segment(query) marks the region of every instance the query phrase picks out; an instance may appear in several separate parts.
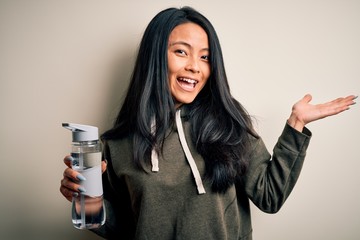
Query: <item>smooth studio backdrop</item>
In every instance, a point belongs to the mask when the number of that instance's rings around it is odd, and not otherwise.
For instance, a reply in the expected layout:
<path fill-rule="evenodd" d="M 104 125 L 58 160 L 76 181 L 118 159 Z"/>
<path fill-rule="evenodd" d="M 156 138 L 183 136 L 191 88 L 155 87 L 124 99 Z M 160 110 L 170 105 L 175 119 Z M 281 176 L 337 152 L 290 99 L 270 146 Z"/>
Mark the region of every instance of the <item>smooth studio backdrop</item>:
<path fill-rule="evenodd" d="M 1 159 L 0 176 L 0 239 L 99 239 L 91 233 L 74 229 L 71 224 L 70 205 L 59 193 L 60 180 L 65 166 L 62 159 L 70 151 L 71 133 L 60 126 L 62 122 L 74 122 L 99 126 L 101 133 L 110 127 L 120 104 L 130 76 L 139 42 L 145 27 L 155 14 L 166 7 L 191 5 L 209 18 L 216 28 L 223 50 L 227 72 L 233 95 L 257 118 L 256 127 L 271 151 L 290 113 L 292 105 L 307 93 L 313 94 L 313 103 L 321 103 L 341 96 L 360 93 L 360 1 L 355 0 L 253 1 L 167 1 L 163 0 L 147 1 L 116 1 L 76 0 L 72 1 L 34 0 L 0 0 L 0 154 Z M 360 147 L 360 107 L 355 105 L 350 111 L 308 125 L 313 135 L 303 170 L 299 180 L 288 200 L 280 212 L 274 215 L 265 214 L 253 208 L 252 215 L 255 240 L 271 239 L 278 240 L 322 239 L 331 240 L 360 238 L 360 160 L 358 152 Z"/>

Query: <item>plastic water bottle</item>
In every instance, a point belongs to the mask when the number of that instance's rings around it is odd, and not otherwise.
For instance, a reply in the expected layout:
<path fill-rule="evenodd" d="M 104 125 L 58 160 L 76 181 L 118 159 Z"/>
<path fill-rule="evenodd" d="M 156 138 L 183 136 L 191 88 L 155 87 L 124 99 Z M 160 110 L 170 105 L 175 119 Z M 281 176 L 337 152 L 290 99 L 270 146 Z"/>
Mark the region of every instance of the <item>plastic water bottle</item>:
<path fill-rule="evenodd" d="M 103 196 L 101 162 L 101 143 L 98 136 L 98 128 L 93 126 L 84 125 L 69 123 L 62 123 L 63 127 L 72 131 L 72 148 L 71 155 L 74 160 L 72 164 L 72 168 L 84 176 L 86 180 L 80 182 L 80 184 L 86 191 L 73 198 L 72 203 L 72 221 L 75 228 L 82 229 L 93 229 L 102 226 L 105 222 L 106 215 L 103 200 Z"/>

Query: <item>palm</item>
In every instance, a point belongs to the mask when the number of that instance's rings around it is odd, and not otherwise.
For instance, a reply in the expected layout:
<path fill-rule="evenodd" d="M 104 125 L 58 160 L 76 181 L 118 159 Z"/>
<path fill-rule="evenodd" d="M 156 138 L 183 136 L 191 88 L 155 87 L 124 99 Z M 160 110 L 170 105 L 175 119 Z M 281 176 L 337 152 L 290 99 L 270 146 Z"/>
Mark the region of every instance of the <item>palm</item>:
<path fill-rule="evenodd" d="M 295 114 L 297 119 L 303 123 L 304 125 L 313 121 L 337 114 L 349 109 L 351 105 L 355 104 L 354 100 L 356 99 L 356 96 L 351 95 L 343 98 L 338 98 L 332 101 L 321 104 L 315 104 L 317 105 L 310 104 L 311 99 L 312 101 L 312 96 L 308 94 L 302 99 L 296 103 L 293 107 L 293 114 Z"/>

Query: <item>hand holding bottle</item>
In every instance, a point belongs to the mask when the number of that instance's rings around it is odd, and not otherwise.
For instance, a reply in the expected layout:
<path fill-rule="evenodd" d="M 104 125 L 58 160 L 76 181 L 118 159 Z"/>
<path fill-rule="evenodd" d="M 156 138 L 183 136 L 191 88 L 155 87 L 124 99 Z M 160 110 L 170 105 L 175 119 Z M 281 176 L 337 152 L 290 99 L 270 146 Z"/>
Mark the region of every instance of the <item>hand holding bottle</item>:
<path fill-rule="evenodd" d="M 80 173 L 72 169 L 72 164 L 73 158 L 69 155 L 65 156 L 64 160 L 63 160 L 67 167 L 64 171 L 63 174 L 63 179 L 61 180 L 60 191 L 63 196 L 69 201 L 71 202 L 73 197 L 75 196 L 75 197 L 79 195 L 79 193 L 84 192 L 87 190 L 85 189 L 80 186 L 80 182 L 86 180 Z M 103 174 L 106 170 L 107 165 L 106 160 L 103 160 L 101 164 L 102 172 Z"/>
<path fill-rule="evenodd" d="M 61 183 L 60 190 L 69 201 L 72 197 L 72 221 L 75 228 L 82 229 L 90 229 L 97 228 L 103 225 L 105 222 L 106 215 L 103 200 L 102 173 L 102 163 L 101 159 L 102 153 L 102 145 L 98 135 L 98 128 L 93 126 L 70 123 L 63 123 L 62 126 L 72 132 L 72 148 L 71 155 L 65 158 L 68 167 L 64 172 L 64 177 Z"/>

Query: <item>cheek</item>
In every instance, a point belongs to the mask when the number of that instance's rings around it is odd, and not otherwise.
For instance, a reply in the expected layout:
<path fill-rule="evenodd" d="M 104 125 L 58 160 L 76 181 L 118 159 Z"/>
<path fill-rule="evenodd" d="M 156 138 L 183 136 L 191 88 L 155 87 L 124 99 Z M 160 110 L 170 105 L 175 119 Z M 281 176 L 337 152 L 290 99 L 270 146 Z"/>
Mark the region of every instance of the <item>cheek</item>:
<path fill-rule="evenodd" d="M 205 66 L 204 65 L 203 72 L 203 78 L 207 80 L 204 82 L 207 82 L 210 76 L 210 74 L 211 70 L 209 65 Z"/>
<path fill-rule="evenodd" d="M 167 62 L 168 68 L 168 72 L 170 73 L 174 73 L 178 70 L 179 66 L 179 62 L 172 54 L 168 54 L 168 64 Z"/>

